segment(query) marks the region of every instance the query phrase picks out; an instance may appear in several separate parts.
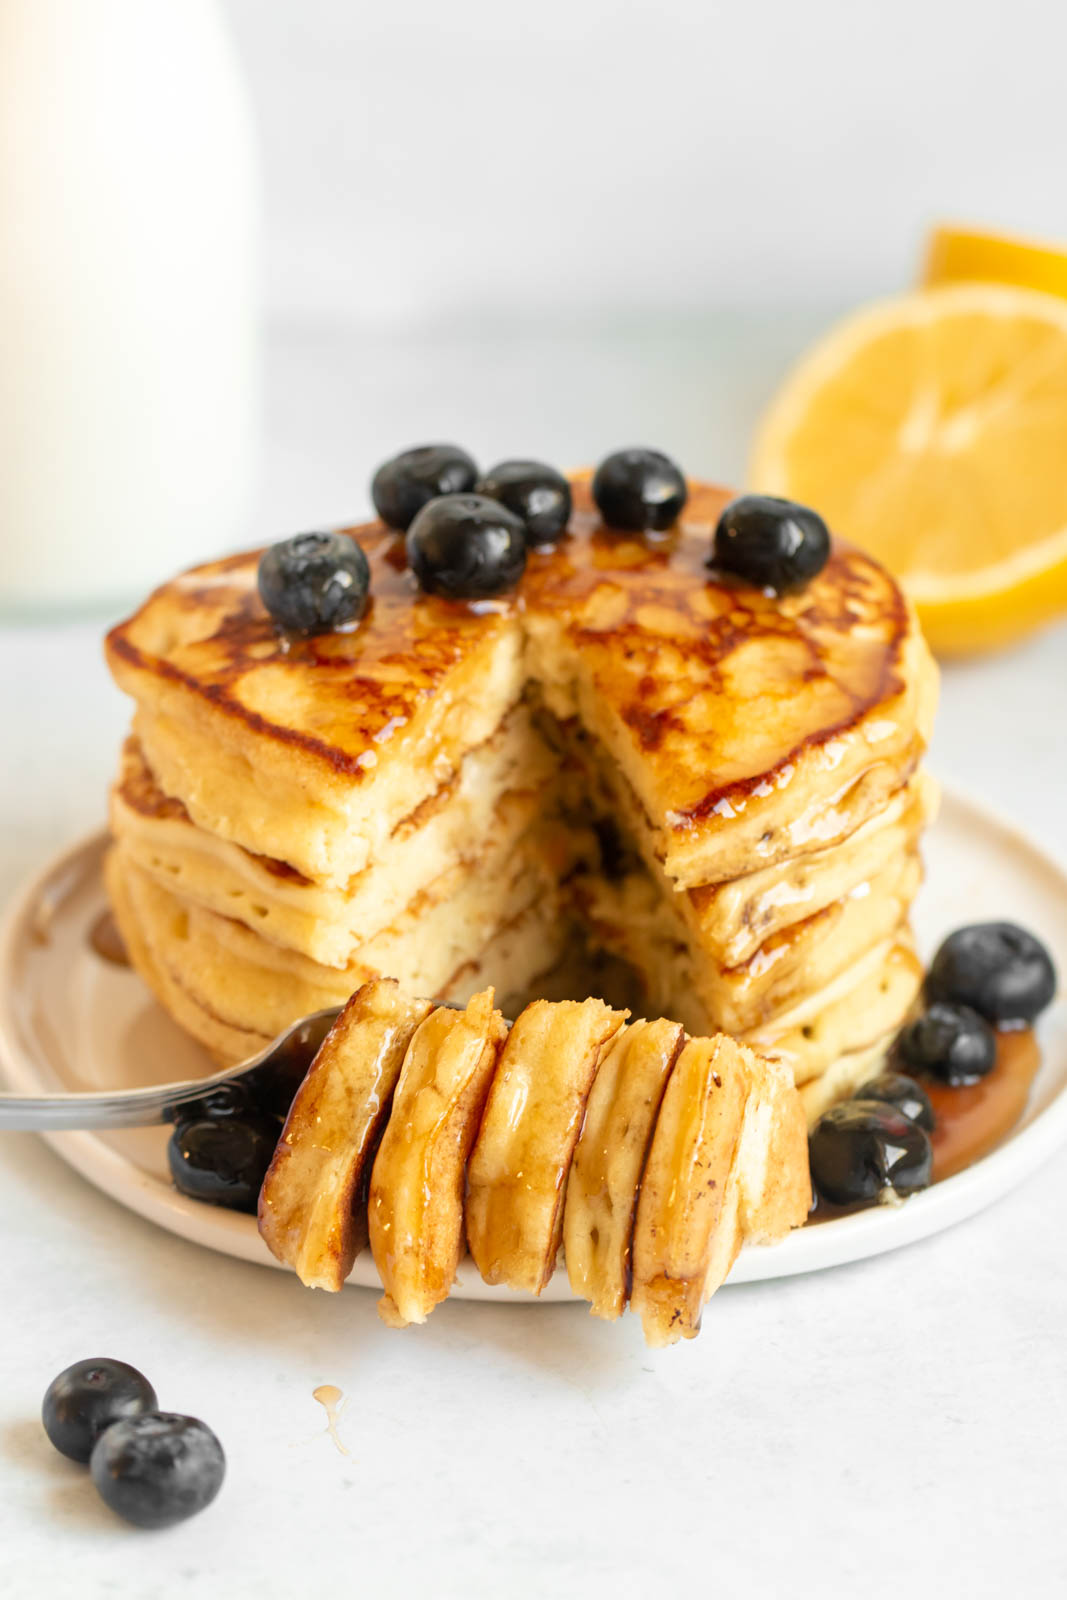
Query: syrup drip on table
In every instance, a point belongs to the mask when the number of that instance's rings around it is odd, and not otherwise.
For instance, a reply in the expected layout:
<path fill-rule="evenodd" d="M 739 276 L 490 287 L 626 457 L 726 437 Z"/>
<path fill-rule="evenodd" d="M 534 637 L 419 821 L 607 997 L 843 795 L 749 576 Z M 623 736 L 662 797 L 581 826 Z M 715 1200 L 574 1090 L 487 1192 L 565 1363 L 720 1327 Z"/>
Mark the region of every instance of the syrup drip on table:
<path fill-rule="evenodd" d="M 121 966 L 130 966 L 129 957 L 121 934 L 111 911 L 106 909 L 96 918 L 89 932 L 89 944 L 96 954 L 109 963 Z"/>
<path fill-rule="evenodd" d="M 313 1390 L 313 1398 L 323 1406 L 327 1417 L 327 1431 L 335 1446 L 341 1454 L 349 1456 L 350 1452 L 341 1439 L 338 1432 L 338 1421 L 344 1401 L 343 1392 L 334 1385 L 322 1385 Z"/>
<path fill-rule="evenodd" d="M 1032 1028 L 998 1030 L 996 1064 L 988 1075 L 971 1086 L 953 1087 L 922 1078 L 937 1121 L 931 1139 L 933 1155 L 932 1182 L 936 1183 L 965 1169 L 1000 1144 L 1020 1119 L 1040 1063 L 1040 1052 Z M 827 1222 L 870 1207 L 837 1207 L 819 1197 L 808 1219 L 809 1224 Z"/>

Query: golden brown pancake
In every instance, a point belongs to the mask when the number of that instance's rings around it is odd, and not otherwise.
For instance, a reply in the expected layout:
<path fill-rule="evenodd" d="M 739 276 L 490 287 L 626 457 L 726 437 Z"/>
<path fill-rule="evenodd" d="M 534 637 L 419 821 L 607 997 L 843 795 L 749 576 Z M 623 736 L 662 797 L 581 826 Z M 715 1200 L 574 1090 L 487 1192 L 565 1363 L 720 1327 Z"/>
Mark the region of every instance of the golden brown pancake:
<path fill-rule="evenodd" d="M 432 1009 L 431 1002 L 404 996 L 395 980 L 383 979 L 364 984 L 347 1002 L 320 1047 L 294 1099 L 259 1197 L 259 1231 L 275 1257 L 292 1267 L 305 1285 L 335 1291 L 341 1288 L 363 1243 L 366 1218 L 359 1210 L 360 1187 L 390 1113 L 394 1091 L 411 1038 Z"/>
<path fill-rule="evenodd" d="M 352 530 L 371 563 L 371 603 L 359 626 L 309 640 L 279 634 L 256 594 L 257 551 L 200 567 L 164 586 L 107 638 L 108 661 L 117 680 L 139 703 L 135 726 L 152 770 L 167 794 L 181 800 L 199 827 L 291 865 L 316 881 L 342 885 L 374 859 L 393 829 L 456 770 L 465 752 L 488 739 L 532 679 L 558 716 L 579 715 L 641 806 L 653 850 L 672 880 L 685 887 L 720 881 L 833 842 L 867 819 L 912 771 L 929 731 L 937 676 L 911 610 L 890 576 L 869 557 L 837 540 L 826 568 L 802 592 L 781 598 L 714 577 L 707 567 L 712 531 L 728 492 L 695 484 L 679 527 L 659 536 L 623 537 L 599 526 L 586 484 L 578 483 L 570 531 L 552 551 L 532 551 L 525 578 L 513 594 L 486 603 L 455 602 L 420 594 L 404 562 L 402 541 L 377 522 Z"/>
<path fill-rule="evenodd" d="M 384 1135 L 373 1166 L 368 1206 L 369 1239 L 374 1260 L 385 1291 L 378 1309 L 384 1320 L 396 1327 L 422 1322 L 451 1289 L 462 1250 L 464 1175 L 501 1043 L 507 1034 L 504 1019 L 493 1007 L 492 989 L 472 998 L 463 1012 L 439 1007 L 419 1025 L 407 1049 Z"/>
<path fill-rule="evenodd" d="M 721 1035 L 715 1038 L 690 1040 L 675 1065 L 663 1097 L 641 1183 L 634 1231 L 632 1308 L 641 1318 L 647 1342 L 654 1347 L 696 1337 L 705 1303 L 726 1278 L 745 1239 L 770 1244 L 806 1219 L 811 1202 L 805 1122 L 798 1095 L 785 1070 Z"/>
<path fill-rule="evenodd" d="M 598 1064 L 626 1017 L 595 998 L 580 1002 L 533 1001 L 516 1021 L 502 1053 L 471 1158 L 466 1222 L 469 1249 L 484 1279 L 539 1294 L 552 1275 L 562 1235 L 567 1176 Z"/>
<path fill-rule="evenodd" d="M 634 1022 L 617 1034 L 596 1074 L 569 1174 L 564 1215 L 564 1251 L 570 1286 L 576 1294 L 590 1301 L 592 1314 L 611 1319 L 619 1316 L 627 1303 L 631 1263 L 631 1243 L 639 1186 L 662 1097 L 669 1075 L 686 1040 L 682 1025 L 661 1019 Z"/>

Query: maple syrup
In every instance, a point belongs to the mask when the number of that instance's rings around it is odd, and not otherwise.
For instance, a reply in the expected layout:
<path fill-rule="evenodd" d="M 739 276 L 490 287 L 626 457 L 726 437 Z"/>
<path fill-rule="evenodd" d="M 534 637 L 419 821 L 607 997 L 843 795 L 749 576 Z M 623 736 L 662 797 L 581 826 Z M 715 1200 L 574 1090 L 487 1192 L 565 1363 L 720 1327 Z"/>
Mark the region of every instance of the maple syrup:
<path fill-rule="evenodd" d="M 338 1423 L 344 1400 L 342 1391 L 336 1386 L 327 1384 L 316 1387 L 311 1396 L 325 1409 L 327 1420 L 327 1432 L 339 1452 L 344 1455 L 350 1455 L 349 1451 L 338 1434 Z"/>
<path fill-rule="evenodd" d="M 981 1158 L 1002 1141 L 1020 1119 L 1041 1060 L 1033 1029 L 998 1030 L 996 1062 L 990 1073 L 972 1085 L 953 1087 L 924 1080 L 924 1085 L 934 1110 L 936 1125 L 931 1137 L 933 1152 L 933 1182 L 949 1177 Z"/>
<path fill-rule="evenodd" d="M 113 914 L 110 910 L 104 910 L 95 920 L 89 932 L 88 941 L 94 952 L 104 960 L 114 965 L 130 966 L 129 957 L 122 937 Z"/>

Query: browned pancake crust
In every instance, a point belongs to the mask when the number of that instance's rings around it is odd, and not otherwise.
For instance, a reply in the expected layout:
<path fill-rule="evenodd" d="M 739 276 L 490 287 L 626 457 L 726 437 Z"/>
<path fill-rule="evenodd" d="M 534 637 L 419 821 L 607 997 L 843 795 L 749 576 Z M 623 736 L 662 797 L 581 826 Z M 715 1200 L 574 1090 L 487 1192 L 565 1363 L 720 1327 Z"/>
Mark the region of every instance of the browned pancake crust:
<path fill-rule="evenodd" d="M 119 679 L 144 672 L 172 681 L 261 736 L 299 749 L 348 782 L 367 777 L 366 751 L 385 748 L 459 665 L 513 623 L 516 610 L 553 614 L 577 647 L 601 694 L 632 732 L 660 796 L 669 796 L 668 826 L 680 831 L 740 808 L 751 795 L 783 787 L 802 753 L 820 748 L 832 766 L 834 743 L 879 708 L 890 708 L 908 690 L 905 651 L 916 625 L 896 584 L 874 560 L 837 540 L 826 569 L 799 594 L 781 598 L 717 578 L 706 569 L 713 527 L 728 492 L 694 484 L 682 523 L 668 533 L 638 538 L 614 534 L 599 525 L 586 482 L 577 482 L 570 533 L 552 550 L 534 551 L 517 592 L 489 603 L 452 602 L 420 594 L 405 561 L 403 540 L 377 522 L 350 530 L 367 554 L 371 570 L 370 603 L 360 626 L 308 640 L 280 635 L 262 605 L 254 584 L 259 552 L 244 553 L 197 569 L 162 588 L 107 637 L 108 657 Z M 785 747 L 758 733 L 777 724 L 793 730 Z M 748 667 L 758 659 L 771 665 L 756 684 Z"/>

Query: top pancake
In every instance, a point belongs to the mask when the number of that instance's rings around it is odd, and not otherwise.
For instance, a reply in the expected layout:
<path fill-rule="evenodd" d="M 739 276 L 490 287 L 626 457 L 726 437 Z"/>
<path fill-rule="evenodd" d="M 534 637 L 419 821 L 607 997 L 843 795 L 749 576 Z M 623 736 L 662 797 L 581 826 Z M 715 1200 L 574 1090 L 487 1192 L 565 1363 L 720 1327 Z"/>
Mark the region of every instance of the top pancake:
<path fill-rule="evenodd" d="M 180 799 L 196 824 L 325 883 L 343 884 L 370 861 L 394 828 L 451 777 L 463 754 L 486 740 L 532 681 L 557 716 L 578 717 L 604 748 L 628 807 L 643 817 L 652 850 L 679 886 L 721 881 L 842 838 L 874 813 L 911 772 L 929 735 L 937 676 L 912 612 L 892 578 L 870 557 L 836 540 L 826 569 L 800 593 L 778 598 L 711 574 L 706 566 L 714 523 L 729 494 L 696 484 L 680 524 L 665 534 L 634 537 L 603 529 L 582 480 L 568 533 L 555 548 L 534 551 L 518 590 L 493 602 L 453 602 L 421 594 L 405 564 L 403 539 L 376 522 L 351 530 L 371 563 L 370 602 L 359 625 L 310 640 L 278 632 L 255 590 L 259 551 L 202 566 L 165 585 L 108 637 L 106 654 L 117 681 L 139 702 L 135 728 L 162 790 Z"/>

